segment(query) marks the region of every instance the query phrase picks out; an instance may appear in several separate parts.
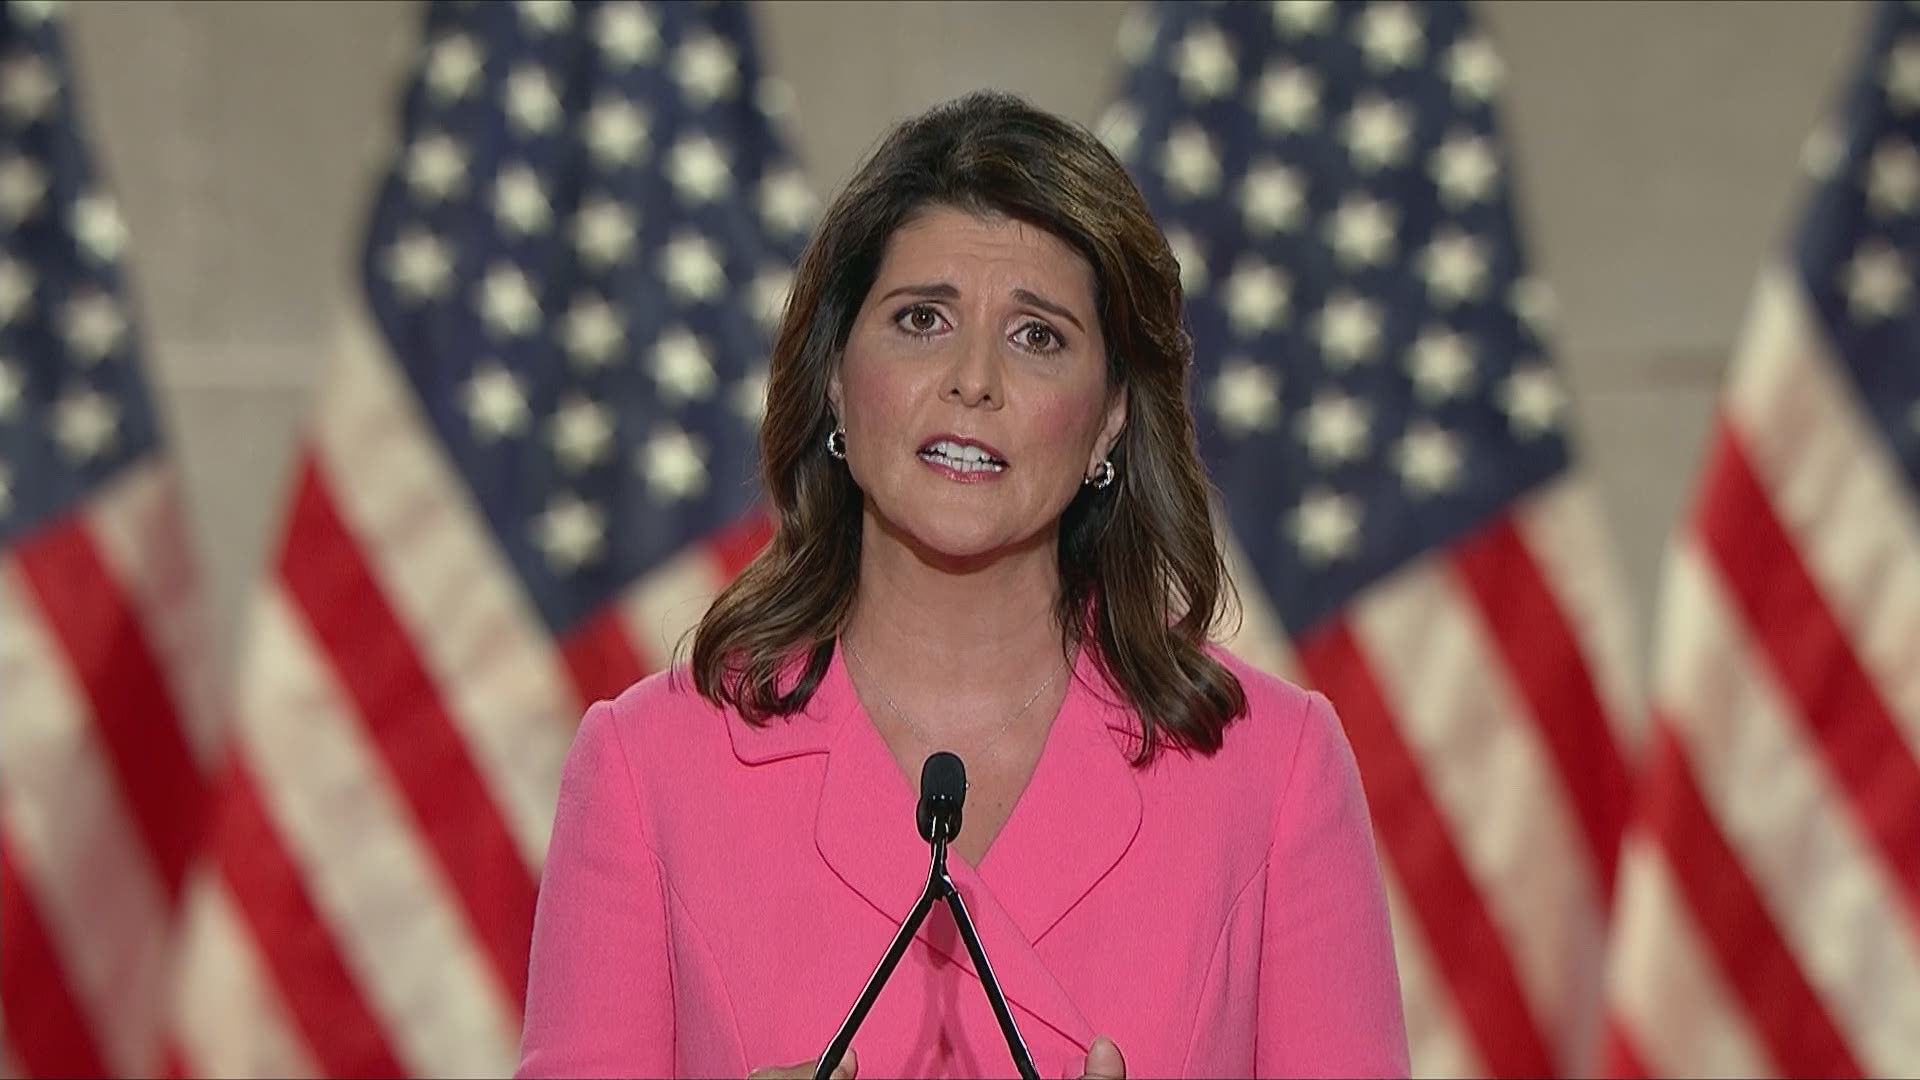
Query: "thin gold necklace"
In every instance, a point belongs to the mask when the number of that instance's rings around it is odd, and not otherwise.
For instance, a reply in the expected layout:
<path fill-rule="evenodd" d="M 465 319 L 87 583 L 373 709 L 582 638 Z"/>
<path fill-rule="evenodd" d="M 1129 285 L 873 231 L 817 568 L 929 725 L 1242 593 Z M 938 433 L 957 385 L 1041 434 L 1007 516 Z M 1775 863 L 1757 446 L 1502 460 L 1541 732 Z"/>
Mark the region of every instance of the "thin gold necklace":
<path fill-rule="evenodd" d="M 881 686 L 849 639 L 843 636 L 840 640 L 869 683 L 890 709 L 913 733 L 918 740 L 929 749 L 938 750 L 942 745 L 927 738 L 925 730 L 904 712 Z M 1066 664 L 1053 670 L 1037 690 L 985 741 L 989 757 L 997 756 L 1001 745 L 1000 738 L 1033 704 L 1052 684 Z"/>

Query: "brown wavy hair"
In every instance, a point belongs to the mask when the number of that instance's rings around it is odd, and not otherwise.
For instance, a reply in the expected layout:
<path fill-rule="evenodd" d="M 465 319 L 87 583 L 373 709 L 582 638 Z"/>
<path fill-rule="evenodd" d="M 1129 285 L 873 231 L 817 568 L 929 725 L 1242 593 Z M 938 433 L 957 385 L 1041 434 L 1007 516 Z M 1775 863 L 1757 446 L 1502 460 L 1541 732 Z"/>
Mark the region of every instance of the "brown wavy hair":
<path fill-rule="evenodd" d="M 755 725 L 802 710 L 821 680 L 853 606 L 861 552 L 863 497 L 846 468 L 823 448 L 832 423 L 828 385 L 894 232 L 933 206 L 1006 216 L 1046 230 L 1074 247 L 1093 267 L 1110 387 L 1126 387 L 1130 413 L 1112 454 L 1118 480 L 1103 491 L 1084 486 L 1063 514 L 1057 543 L 1062 591 L 1055 611 L 1067 646 L 1083 647 L 1140 720 L 1138 765 L 1166 746 L 1211 754 L 1246 703 L 1240 682 L 1204 648 L 1226 606 L 1231 588 L 1210 515 L 1210 490 L 1199 455 L 1187 395 L 1192 346 L 1182 324 L 1183 296 L 1176 259 L 1126 169 L 1090 131 L 1007 94 L 982 91 L 939 106 L 894 128 L 822 216 L 803 256 L 773 346 L 761 447 L 762 478 L 775 521 L 770 543 L 719 596 L 694 630 L 692 670 L 698 692 Z M 797 679 L 784 678 L 802 660 Z"/>

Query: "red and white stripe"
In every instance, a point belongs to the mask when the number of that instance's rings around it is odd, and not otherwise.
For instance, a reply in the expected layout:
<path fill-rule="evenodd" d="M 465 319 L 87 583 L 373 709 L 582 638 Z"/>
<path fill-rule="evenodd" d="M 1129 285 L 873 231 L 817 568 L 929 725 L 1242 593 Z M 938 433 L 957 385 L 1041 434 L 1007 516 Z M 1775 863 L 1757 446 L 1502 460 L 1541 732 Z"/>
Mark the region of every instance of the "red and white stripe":
<path fill-rule="evenodd" d="M 125 470 L 79 510 L 21 539 L 0 562 L 0 714 L 6 722 L 6 752 L 0 756 L 0 919 L 6 962 L 0 974 L 0 1013 L 4 1011 L 9 1068 L 33 1074 L 82 1072 L 147 1073 L 158 1067 L 171 945 L 180 895 L 199 841 L 205 807 L 203 760 L 213 741 L 203 670 L 194 574 L 169 463 L 156 457 Z"/>
<path fill-rule="evenodd" d="M 348 329 L 361 335 L 345 342 L 328 395 L 318 411 L 316 459 L 310 477 L 312 500 L 327 500 L 369 584 L 381 592 L 394 631 L 403 637 L 448 720 L 447 735 L 466 749 L 477 783 L 498 803 L 506 831 L 527 867 L 542 865 L 562 765 L 577 717 L 577 701 L 552 644 L 448 461 L 430 434 L 409 389 L 356 320 Z M 324 560 L 295 553 L 281 562 L 292 593 L 299 594 L 305 564 L 327 573 Z"/>
<path fill-rule="evenodd" d="M 1531 496 L 1505 518 L 1447 552 L 1410 565 L 1371 588 L 1332 624 L 1289 643 L 1231 541 L 1227 556 L 1243 602 L 1240 635 L 1228 643 L 1253 663 L 1326 691 L 1340 713 L 1359 761 L 1387 872 L 1415 1072 L 1421 1075 L 1554 1075 L 1586 1069 L 1597 1058 L 1606 924 L 1616 846 L 1627 798 L 1625 760 L 1636 739 L 1636 698 L 1628 612 L 1594 496 L 1577 474 Z"/>
<path fill-rule="evenodd" d="M 1742 341 L 1701 496 L 1669 566 L 1654 683 L 1655 740 L 1634 833 L 1638 858 L 1623 892 L 1610 985 L 1615 1073 L 1691 1074 L 1738 1063 L 1747 1075 L 1878 1075 L 1908 1072 L 1920 1058 L 1920 682 L 1913 643 L 1920 640 L 1920 520 L 1897 467 L 1864 417 L 1792 275 L 1776 271 L 1762 278 L 1749 330 Z M 1693 1004 L 1667 1001 L 1676 969 L 1707 991 Z"/>
<path fill-rule="evenodd" d="M 1636 633 L 1638 614 L 1627 600 L 1631 593 L 1622 574 L 1602 503 L 1588 476 L 1578 472 L 1524 502 L 1519 512 L 1519 531 L 1525 538 L 1527 551 L 1540 568 L 1540 580 L 1562 617 L 1599 699 L 1599 708 L 1624 759 L 1634 761 L 1644 737 L 1644 696 Z"/>
<path fill-rule="evenodd" d="M 252 623 L 253 650 L 240 698 L 244 716 L 278 718 L 278 724 L 248 724 L 241 743 L 257 775 L 262 798 L 341 953 L 341 960 L 377 1014 L 387 1020 L 396 1052 L 419 1073 L 468 1075 L 485 1073 L 511 1057 L 518 1026 L 518 1003 L 494 974 L 481 937 L 472 932 L 459 895 L 410 812 L 410 799 L 394 782 L 375 742 L 367 738 L 346 692 L 287 598 L 269 593 Z"/>
<path fill-rule="evenodd" d="M 1470 917 L 1486 919 L 1502 944 L 1526 1015 L 1506 1018 L 1514 1029 L 1531 1016 L 1551 1061 L 1575 1034 L 1599 987 L 1588 985 L 1599 956 L 1604 909 L 1600 869 L 1586 859 L 1569 856 L 1582 847 L 1575 811 L 1554 769 L 1538 725 L 1505 674 L 1488 634 L 1454 576 L 1436 561 L 1416 565 L 1360 603 L 1349 623 L 1374 660 L 1380 695 L 1393 715 L 1404 750 L 1416 761 L 1439 825 L 1449 836 L 1481 910 Z M 1445 932 L 1450 920 L 1425 925 L 1427 933 Z"/>
<path fill-rule="evenodd" d="M 248 632 L 231 766 L 221 784 L 213 870 L 198 882 L 174 1028 L 181 1071 L 207 1075 L 377 1073 L 503 1075 L 515 1067 L 533 906 L 564 758 L 583 709 L 668 661 L 661 643 L 675 640 L 757 547 L 764 533 L 755 518 L 683 553 L 563 642 L 548 635 L 400 375 L 367 325 L 348 325 L 296 477 L 291 511 L 272 580 L 262 589 Z"/>
<path fill-rule="evenodd" d="M 1620 879 L 1609 959 L 1608 997 L 1612 1016 L 1614 1051 L 1620 1049 L 1620 1028 L 1634 1032 L 1639 1054 L 1650 1062 L 1689 1062 L 1684 1075 L 1757 1077 L 1767 1071 L 1752 1024 L 1755 1019 L 1739 1006 L 1736 990 L 1715 958 L 1702 929 L 1707 924 L 1696 922 L 1668 860 L 1642 832 L 1635 831 L 1623 842 Z M 1636 1076 L 1656 1075 L 1642 1062 L 1614 1061 L 1613 1071 Z"/>
<path fill-rule="evenodd" d="M 1434 958 L 1418 929 L 1417 916 L 1391 860 L 1383 860 L 1382 870 L 1395 937 L 1396 958 L 1409 1046 L 1418 1076 L 1432 1078 L 1477 1077 L 1486 1075 L 1453 995 L 1439 978 Z"/>
<path fill-rule="evenodd" d="M 207 768 L 216 756 L 224 731 L 224 712 L 212 639 L 203 592 L 205 584 L 197 566 L 177 472 L 170 464 L 151 462 L 130 469 L 86 518 L 102 561 L 113 580 L 119 583 L 128 608 L 145 632 L 163 685 L 176 705 L 177 719 L 197 760 Z"/>
<path fill-rule="evenodd" d="M 252 936 L 245 912 L 238 910 L 229 891 L 215 872 L 197 881 L 181 932 L 179 954 L 187 960 L 174 986 L 170 1022 L 174 1047 L 190 1048 L 193 1062 L 176 1062 L 171 1075 L 313 1077 L 323 1075 L 320 1063 L 304 1044 L 296 1018 L 291 1016 Z"/>

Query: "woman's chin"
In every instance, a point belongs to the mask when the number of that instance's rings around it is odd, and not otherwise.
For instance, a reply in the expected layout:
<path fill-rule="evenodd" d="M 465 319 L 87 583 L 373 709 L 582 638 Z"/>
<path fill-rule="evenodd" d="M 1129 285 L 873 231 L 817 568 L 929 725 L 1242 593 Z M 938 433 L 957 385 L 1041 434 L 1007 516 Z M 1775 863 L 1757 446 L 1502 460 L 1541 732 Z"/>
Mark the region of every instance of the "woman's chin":
<path fill-rule="evenodd" d="M 930 565 L 954 569 L 970 568 L 987 563 L 1006 553 L 1009 546 L 1001 539 L 981 534 L 978 530 L 960 529 L 917 530 L 911 534 L 910 546 L 923 561 Z"/>
<path fill-rule="evenodd" d="M 939 515 L 925 519 L 891 523 L 882 518 L 879 522 L 882 533 L 913 552 L 920 561 L 930 566 L 955 571 L 976 569 L 1008 556 L 1031 550 L 1042 542 L 1044 531 L 1006 529 L 977 517 Z"/>

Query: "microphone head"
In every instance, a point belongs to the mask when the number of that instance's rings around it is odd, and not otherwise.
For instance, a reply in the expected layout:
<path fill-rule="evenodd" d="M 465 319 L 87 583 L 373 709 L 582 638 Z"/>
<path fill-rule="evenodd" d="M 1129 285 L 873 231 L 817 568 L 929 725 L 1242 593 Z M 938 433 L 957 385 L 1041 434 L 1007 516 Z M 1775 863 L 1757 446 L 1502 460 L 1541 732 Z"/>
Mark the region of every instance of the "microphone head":
<path fill-rule="evenodd" d="M 939 751 L 929 756 L 923 765 L 917 818 L 921 837 L 930 843 L 936 840 L 952 841 L 960 832 L 966 789 L 965 763 L 956 755 L 946 751 Z"/>
<path fill-rule="evenodd" d="M 966 788 L 966 773 L 964 763 L 956 754 L 946 751 L 938 751 L 927 758 L 923 765 L 921 784 L 923 793 L 932 793 L 963 802 Z"/>

